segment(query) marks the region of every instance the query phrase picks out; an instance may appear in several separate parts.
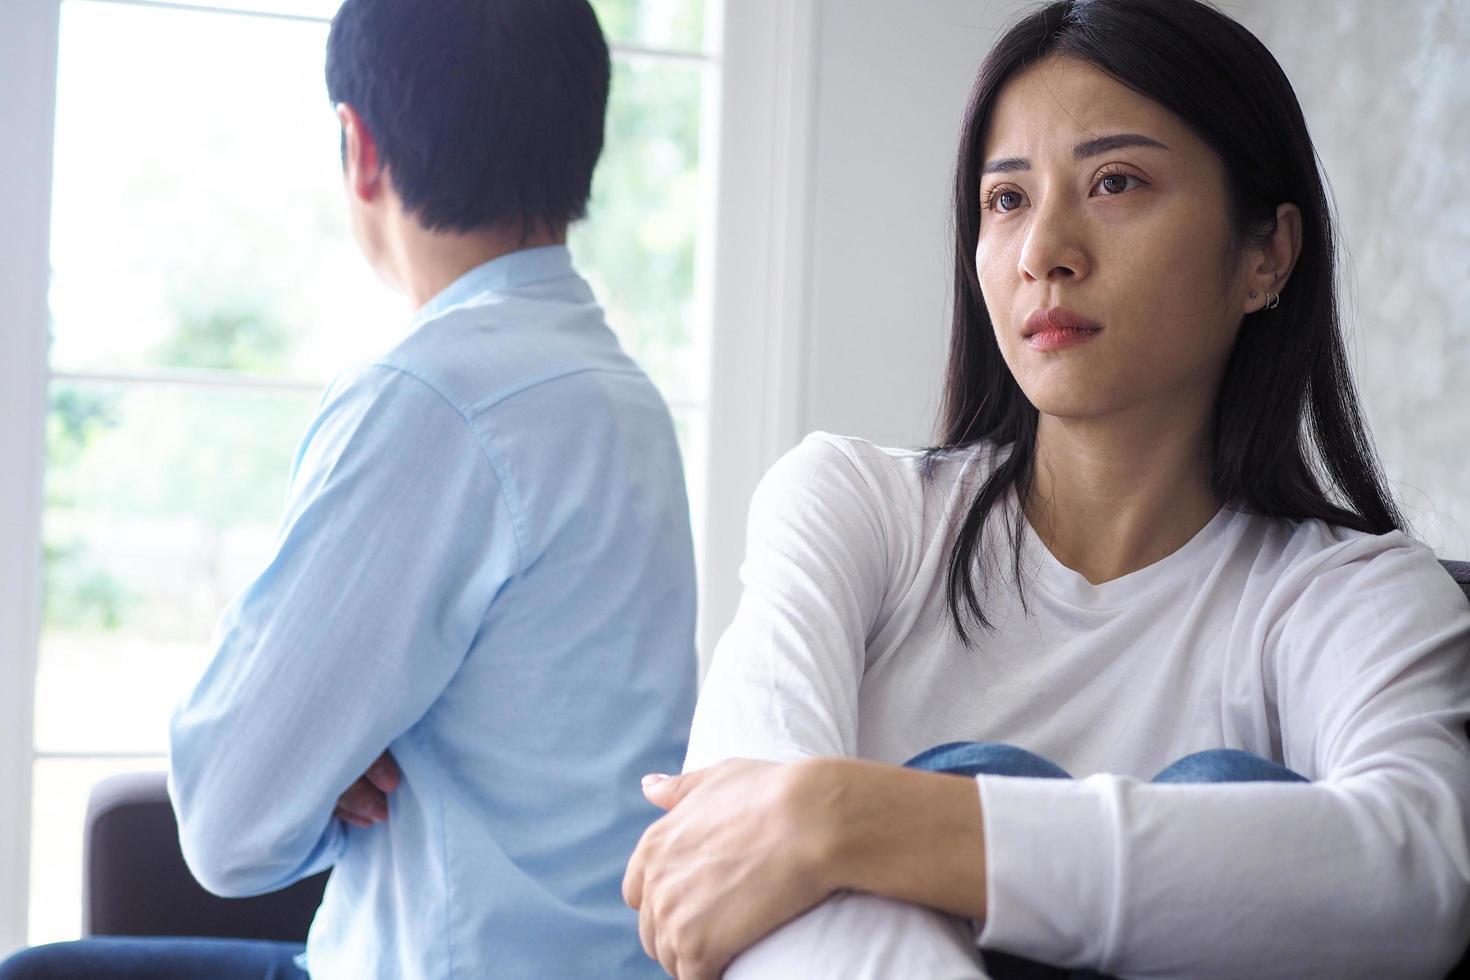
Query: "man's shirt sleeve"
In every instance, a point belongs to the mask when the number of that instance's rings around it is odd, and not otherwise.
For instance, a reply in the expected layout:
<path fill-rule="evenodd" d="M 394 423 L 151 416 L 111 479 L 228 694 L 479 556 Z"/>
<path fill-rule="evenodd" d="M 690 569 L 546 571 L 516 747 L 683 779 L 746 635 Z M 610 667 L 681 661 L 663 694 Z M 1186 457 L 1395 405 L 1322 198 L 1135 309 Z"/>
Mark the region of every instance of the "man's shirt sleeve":
<path fill-rule="evenodd" d="M 426 382 L 391 367 L 372 366 L 348 376 L 329 392 L 298 453 L 276 554 L 264 572 L 227 610 L 216 633 L 214 658 L 196 687 L 177 709 L 172 722 L 169 784 L 186 859 L 199 881 L 219 895 L 248 895 L 271 891 L 332 865 L 342 848 L 345 828 L 333 816 L 336 799 L 391 743 L 423 717 L 459 668 L 496 592 L 521 566 L 518 521 L 497 467 L 463 414 Z"/>

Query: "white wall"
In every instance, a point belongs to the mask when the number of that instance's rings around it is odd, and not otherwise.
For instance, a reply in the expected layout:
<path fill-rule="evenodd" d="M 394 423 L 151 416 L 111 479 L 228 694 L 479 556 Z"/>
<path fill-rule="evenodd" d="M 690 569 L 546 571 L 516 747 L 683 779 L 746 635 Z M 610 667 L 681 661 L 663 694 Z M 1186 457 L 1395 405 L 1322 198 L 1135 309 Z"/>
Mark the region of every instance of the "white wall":
<path fill-rule="evenodd" d="M 823 429 L 896 445 L 925 444 L 931 437 L 942 381 L 947 330 L 949 280 L 948 209 L 958 129 L 975 71 L 1013 4 L 952 0 L 737 0 L 726 4 L 720 171 L 721 193 L 716 263 L 709 513 L 701 604 L 701 647 L 706 657 L 736 608 L 746 506 L 761 472 L 809 431 Z"/>
<path fill-rule="evenodd" d="M 863 436 L 886 445 L 918 445 L 932 440 L 947 345 L 951 272 L 950 209 L 953 165 L 964 108 L 979 64 L 996 37 L 993 5 L 965 0 L 827 0 L 821 5 L 820 40 L 817 48 L 809 273 L 808 330 L 802 376 L 801 427 Z"/>

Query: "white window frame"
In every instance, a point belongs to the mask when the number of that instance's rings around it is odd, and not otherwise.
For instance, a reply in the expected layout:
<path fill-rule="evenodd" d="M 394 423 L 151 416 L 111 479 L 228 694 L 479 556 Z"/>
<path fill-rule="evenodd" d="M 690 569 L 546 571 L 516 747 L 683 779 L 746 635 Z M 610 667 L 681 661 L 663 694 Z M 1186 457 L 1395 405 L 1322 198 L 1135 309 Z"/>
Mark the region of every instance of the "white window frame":
<path fill-rule="evenodd" d="M 699 647 L 702 677 L 719 637 L 732 619 L 740 597 L 739 567 L 744 558 L 746 517 L 751 496 L 764 471 L 807 432 L 803 394 L 809 336 L 811 240 L 817 71 L 820 35 L 819 0 L 726 0 L 723 12 L 718 120 L 719 143 L 714 171 L 717 202 L 711 213 L 714 228 L 711 351 L 706 363 L 714 367 L 708 388 L 709 411 L 706 509 L 700 589 Z"/>
<path fill-rule="evenodd" d="M 804 115 L 811 93 L 801 68 L 815 32 L 813 0 L 707 0 L 707 18 L 720 25 L 739 57 L 732 74 L 728 51 L 682 52 L 613 44 L 613 57 L 669 59 L 708 67 L 700 159 L 708 175 L 695 304 L 713 320 L 709 330 L 695 331 L 712 347 L 700 353 L 726 361 L 732 371 L 711 371 L 706 403 L 708 459 L 688 462 L 704 466 L 710 498 L 703 519 L 706 545 L 702 566 L 720 571 L 703 577 L 701 649 L 707 653 L 739 597 L 734 567 L 743 549 L 745 507 L 761 471 L 793 440 L 797 427 L 785 380 L 795 380 L 799 348 L 784 332 L 800 319 L 801 244 L 804 225 L 797 202 L 804 200 Z M 0 237 L 0 531 L 0 958 L 25 945 L 28 925 L 35 684 L 40 632 L 43 565 L 41 539 L 48 385 L 62 374 L 49 372 L 50 212 L 61 0 L 7 0 L 0 22 L 0 101 L 7 106 L 5 127 L 0 127 L 0 214 L 6 215 L 6 234 Z M 181 8 L 193 5 L 154 0 L 109 0 Z M 734 121 L 734 139 L 723 139 L 727 119 Z M 752 391 L 761 409 L 751 415 Z"/>
<path fill-rule="evenodd" d="M 0 131 L 0 214 L 6 215 L 6 233 L 0 237 L 0 669 L 0 955 L 24 944 L 29 900 L 30 821 L 34 683 L 41 599 L 41 520 L 48 330 L 49 246 L 52 157 L 60 0 L 9 0 L 0 37 L 0 103 L 6 106 L 6 124 Z"/>

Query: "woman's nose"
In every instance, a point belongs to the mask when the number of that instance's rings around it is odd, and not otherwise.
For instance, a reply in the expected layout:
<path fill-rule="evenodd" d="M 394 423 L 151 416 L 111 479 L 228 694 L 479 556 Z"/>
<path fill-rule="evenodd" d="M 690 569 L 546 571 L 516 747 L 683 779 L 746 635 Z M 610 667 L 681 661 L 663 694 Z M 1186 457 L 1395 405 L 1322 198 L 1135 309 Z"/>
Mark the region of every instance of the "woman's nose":
<path fill-rule="evenodd" d="M 1033 205 L 1031 220 L 1019 258 L 1019 272 L 1023 277 L 1042 282 L 1085 278 L 1090 272 L 1090 262 L 1080 226 L 1080 218 L 1074 210 L 1061 203 Z"/>

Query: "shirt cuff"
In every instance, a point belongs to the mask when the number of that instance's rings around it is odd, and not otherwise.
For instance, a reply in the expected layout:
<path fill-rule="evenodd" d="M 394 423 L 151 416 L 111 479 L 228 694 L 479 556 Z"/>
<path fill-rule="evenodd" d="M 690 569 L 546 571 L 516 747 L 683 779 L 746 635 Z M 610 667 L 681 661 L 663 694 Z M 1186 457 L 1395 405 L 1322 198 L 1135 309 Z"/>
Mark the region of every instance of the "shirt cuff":
<path fill-rule="evenodd" d="M 1114 944 L 1118 890 L 1119 804 L 1116 776 L 1098 775 L 1082 780 L 982 775 L 976 777 L 980 796 L 987 867 L 986 919 L 976 943 L 982 948 L 1000 950 L 1061 966 L 1088 966 L 1105 969 Z"/>

